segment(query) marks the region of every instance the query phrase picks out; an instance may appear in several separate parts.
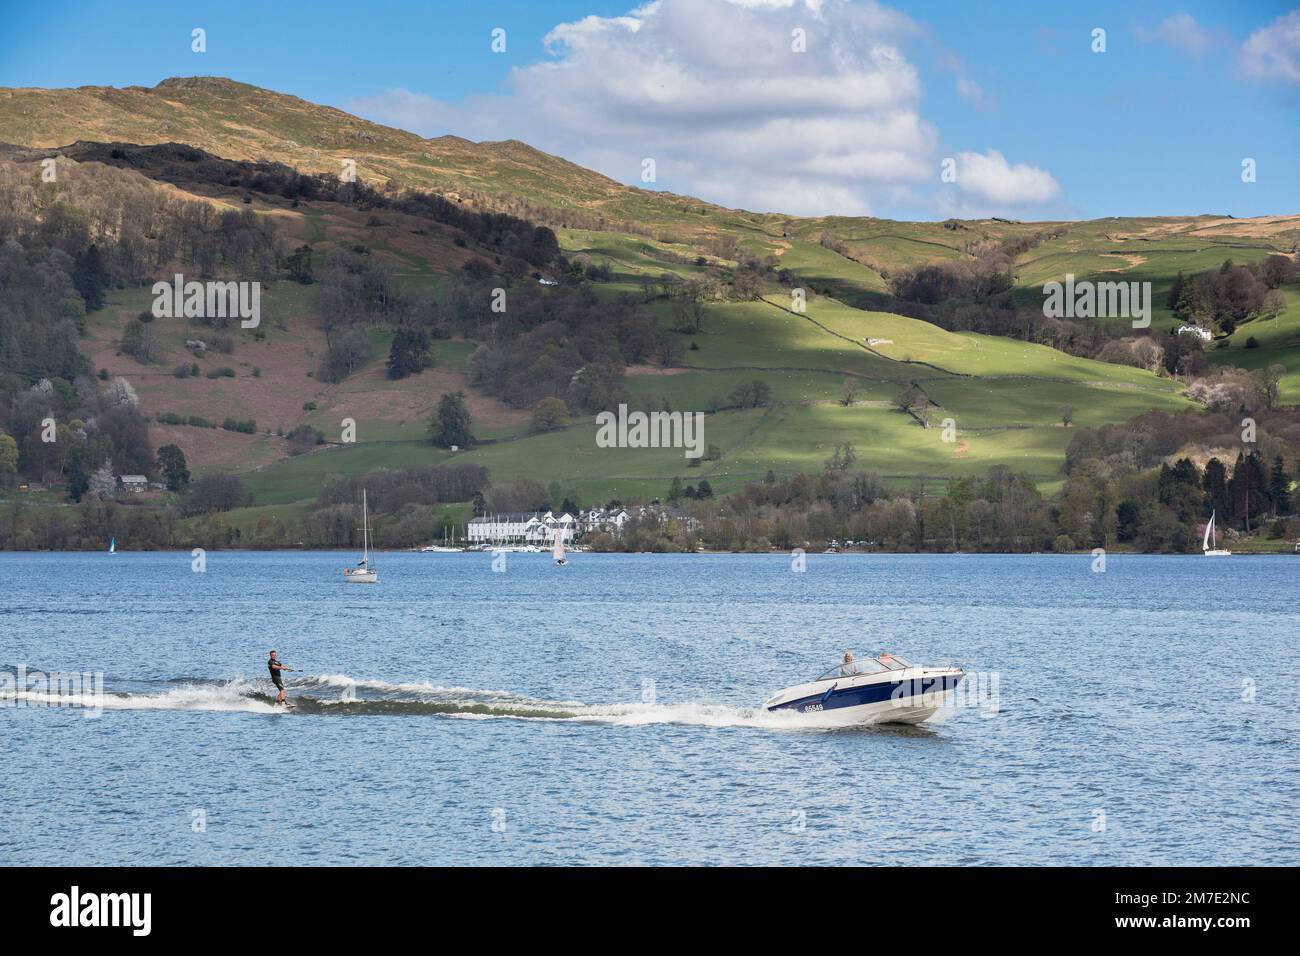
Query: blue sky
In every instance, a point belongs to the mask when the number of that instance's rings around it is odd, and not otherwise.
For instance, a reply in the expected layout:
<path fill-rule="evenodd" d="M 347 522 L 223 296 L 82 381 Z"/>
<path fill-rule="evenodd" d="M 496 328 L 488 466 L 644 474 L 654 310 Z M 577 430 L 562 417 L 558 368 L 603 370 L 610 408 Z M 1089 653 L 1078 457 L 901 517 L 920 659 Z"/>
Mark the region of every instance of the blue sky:
<path fill-rule="evenodd" d="M 667 0 L 639 9 L 634 1 L 338 3 L 79 3 L 7 4 L 0 42 L 0 86 L 152 85 L 170 75 L 221 75 L 333 105 L 427 135 L 454 133 L 476 139 L 516 137 L 619 179 L 754 209 L 932 219 L 950 214 L 1080 218 L 1209 212 L 1242 216 L 1300 212 L 1300 8 L 1293 2 L 1036 4 L 870 3 L 854 0 Z M 208 52 L 190 52 L 190 30 L 207 30 Z M 491 52 L 491 30 L 506 29 L 506 53 Z M 1091 32 L 1106 29 L 1106 52 L 1093 53 Z M 1242 183 L 1241 162 L 1256 162 L 1256 182 Z M 656 181 L 640 181 L 645 158 L 655 159 Z M 806 51 L 791 50 L 794 28 L 806 30 Z M 945 158 L 953 158 L 957 183 L 941 181 Z"/>

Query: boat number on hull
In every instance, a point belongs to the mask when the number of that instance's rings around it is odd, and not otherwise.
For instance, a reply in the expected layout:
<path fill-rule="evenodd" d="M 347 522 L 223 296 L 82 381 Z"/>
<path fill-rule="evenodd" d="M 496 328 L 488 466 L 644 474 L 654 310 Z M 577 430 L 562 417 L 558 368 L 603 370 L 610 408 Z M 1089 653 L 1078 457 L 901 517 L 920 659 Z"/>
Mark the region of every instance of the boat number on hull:
<path fill-rule="evenodd" d="M 810 712 L 819 712 L 823 710 L 823 705 L 820 703 L 810 703 L 801 708 L 801 712 L 807 713 Z"/>

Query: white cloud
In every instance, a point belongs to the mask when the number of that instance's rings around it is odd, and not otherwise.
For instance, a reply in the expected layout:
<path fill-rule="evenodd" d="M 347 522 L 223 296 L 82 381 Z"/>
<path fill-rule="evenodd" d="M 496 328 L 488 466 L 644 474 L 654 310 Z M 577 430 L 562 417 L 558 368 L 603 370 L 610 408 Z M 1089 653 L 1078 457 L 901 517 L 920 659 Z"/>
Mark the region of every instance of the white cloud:
<path fill-rule="evenodd" d="M 1252 33 L 1243 44 L 1241 50 L 1242 65 L 1247 74 L 1258 79 L 1279 79 L 1286 82 L 1300 84 L 1300 8 L 1291 11 Z"/>
<path fill-rule="evenodd" d="M 747 209 L 802 214 L 864 214 L 918 187 L 938 183 L 938 130 L 921 115 L 922 82 L 901 47 L 925 31 L 907 16 L 869 0 L 654 0 L 620 17 L 591 16 L 556 26 L 544 39 L 551 58 L 512 71 L 505 94 L 477 97 L 454 106 L 409 90 L 391 90 L 345 104 L 364 115 L 428 135 L 449 132 L 473 138 L 517 138 L 625 182 L 639 185 L 643 158 L 655 159 L 659 187 Z M 1057 188 L 1048 173 L 1022 166 L 1011 167 L 998 155 L 1021 196 L 1042 194 L 1041 177 Z M 807 53 L 792 50 L 792 30 L 805 32 Z M 970 81 L 961 95 L 980 101 L 984 94 Z"/>
<path fill-rule="evenodd" d="M 1061 194 L 1060 186 L 1048 171 L 1025 164 L 1011 165 L 999 151 L 991 149 L 984 153 L 962 152 L 956 156 L 956 190 L 959 195 L 955 200 L 950 195 L 947 205 L 948 209 L 962 209 L 974 214 L 1013 212 L 1018 208 L 1045 203 L 1058 198 Z"/>
<path fill-rule="evenodd" d="M 1138 27 L 1136 33 L 1139 40 L 1146 43 L 1161 42 L 1196 57 L 1203 55 L 1213 46 L 1215 40 L 1212 32 L 1203 27 L 1187 12 L 1178 12 L 1167 17 L 1154 29 Z"/>

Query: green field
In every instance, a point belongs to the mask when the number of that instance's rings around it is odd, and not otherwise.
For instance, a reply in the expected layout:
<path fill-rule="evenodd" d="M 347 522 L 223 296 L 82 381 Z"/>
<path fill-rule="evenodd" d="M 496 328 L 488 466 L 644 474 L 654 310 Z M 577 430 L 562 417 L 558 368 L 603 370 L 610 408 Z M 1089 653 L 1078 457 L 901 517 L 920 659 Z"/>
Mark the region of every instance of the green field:
<path fill-rule="evenodd" d="M 674 476 L 693 483 L 705 477 L 720 494 L 761 478 L 770 470 L 780 476 L 821 471 L 837 445 L 854 445 L 859 467 L 875 470 L 897 487 L 983 473 L 997 463 L 1028 472 L 1045 493 L 1061 485 L 1060 461 L 1075 432 L 1061 423 L 1067 405 L 1076 428 L 1126 420 L 1151 409 L 1178 410 L 1189 406 L 1180 383 L 1141 370 L 1074 357 L 1045 346 L 973 333 L 954 333 L 918 319 L 853 307 L 837 295 L 813 292 L 799 313 L 787 288 L 771 287 L 761 301 L 707 303 L 701 332 L 683 336 L 681 369 L 630 369 L 626 385 L 636 404 L 679 411 L 723 410 L 705 417 L 705 441 L 721 451 L 721 459 L 690 468 L 678 449 L 598 449 L 593 419 L 579 419 L 561 431 L 530 435 L 523 425 L 479 429 L 490 442 L 454 456 L 429 444 L 425 420 L 370 422 L 360 443 L 286 460 L 244 475 L 256 501 L 263 504 L 310 500 L 333 475 L 361 475 L 375 468 L 419 467 L 453 460 L 486 465 L 494 481 L 526 476 L 572 489 L 584 502 L 663 496 Z M 584 254 L 611 269 L 611 282 L 598 284 L 597 295 L 641 294 L 639 278 L 669 272 L 685 279 L 698 272 L 689 246 L 623 234 L 571 229 L 558 232 L 568 254 Z M 740 248 L 756 254 L 780 250 L 779 265 L 796 273 L 809 289 L 831 289 L 851 299 L 881 290 L 879 274 L 816 243 L 818 231 L 802 225 L 784 236 L 771 232 L 742 239 Z M 1068 234 L 1032 249 L 1020 276 L 1036 281 L 1064 267 L 1085 275 L 1132 264 L 1112 256 L 1095 235 Z M 1175 237 L 1147 259 L 1190 270 L 1212 266 L 1222 250 L 1215 244 Z M 863 231 L 854 241 L 882 244 L 903 256 L 928 243 L 952 251 L 930 225 L 897 232 Z M 934 403 L 927 428 L 889 404 L 901 387 L 916 381 Z M 728 409 L 735 386 L 756 379 L 769 384 L 773 405 L 759 410 Z M 463 368 L 472 347 L 467 343 L 437 343 L 440 366 Z M 1284 347 L 1299 331 L 1285 315 L 1270 331 L 1269 346 Z M 1163 265 L 1131 266 L 1140 277 L 1164 282 Z M 1245 350 L 1234 345 L 1231 351 L 1261 361 L 1275 349 Z M 667 331 L 671 321 L 664 302 L 649 304 Z M 847 379 L 857 386 L 853 405 L 841 404 Z M 851 249 L 851 221 L 836 221 Z M 401 390 L 405 383 L 374 383 L 371 388 Z"/>

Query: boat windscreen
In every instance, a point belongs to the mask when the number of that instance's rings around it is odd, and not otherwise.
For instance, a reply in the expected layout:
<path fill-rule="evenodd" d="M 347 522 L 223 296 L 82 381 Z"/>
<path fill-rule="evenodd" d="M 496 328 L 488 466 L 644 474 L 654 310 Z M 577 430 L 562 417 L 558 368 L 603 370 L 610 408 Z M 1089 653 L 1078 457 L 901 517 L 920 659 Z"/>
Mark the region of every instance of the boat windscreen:
<path fill-rule="evenodd" d="M 880 658 L 866 658 L 836 665 L 817 678 L 818 681 L 872 674 L 895 670 L 903 670 L 913 666 L 910 662 L 903 658 L 896 656 L 891 655 Z"/>

